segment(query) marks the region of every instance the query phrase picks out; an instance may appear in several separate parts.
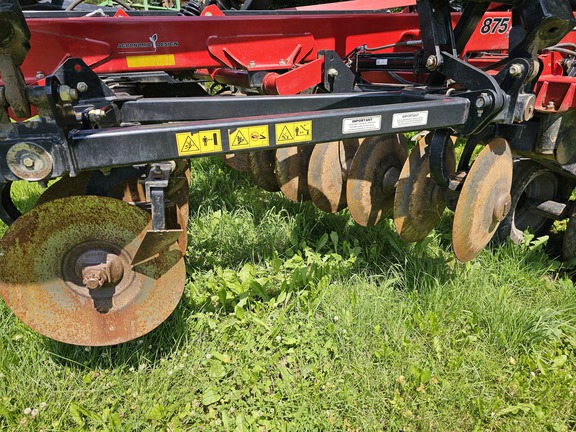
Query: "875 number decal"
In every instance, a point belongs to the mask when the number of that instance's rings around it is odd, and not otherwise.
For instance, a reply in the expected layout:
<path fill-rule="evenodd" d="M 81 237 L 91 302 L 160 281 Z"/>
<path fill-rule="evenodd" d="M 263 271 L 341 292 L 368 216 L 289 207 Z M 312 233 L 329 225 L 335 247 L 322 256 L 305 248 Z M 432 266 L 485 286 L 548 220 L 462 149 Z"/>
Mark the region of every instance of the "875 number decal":
<path fill-rule="evenodd" d="M 510 22 L 510 18 L 506 17 L 502 17 L 500 18 L 496 17 L 492 18 L 493 17 L 488 17 L 484 19 L 484 20 L 480 29 L 480 34 L 505 34 L 509 29 Z"/>

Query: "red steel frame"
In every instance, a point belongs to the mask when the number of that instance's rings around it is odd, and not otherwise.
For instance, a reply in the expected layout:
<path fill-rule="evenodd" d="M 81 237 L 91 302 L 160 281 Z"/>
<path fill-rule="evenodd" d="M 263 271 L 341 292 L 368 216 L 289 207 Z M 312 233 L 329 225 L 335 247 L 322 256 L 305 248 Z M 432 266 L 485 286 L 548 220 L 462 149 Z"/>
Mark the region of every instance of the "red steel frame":
<path fill-rule="evenodd" d="M 27 20 L 31 33 L 31 50 L 21 68 L 28 84 L 38 81 L 37 74 L 50 75 L 66 58 L 80 58 L 98 73 L 105 74 L 161 70 L 170 71 L 195 70 L 199 78 L 203 76 L 225 83 L 245 84 L 248 78 L 247 71 L 269 71 L 264 80 L 264 90 L 276 94 L 294 94 L 322 81 L 323 62 L 318 53 L 323 50 L 335 50 L 341 57 L 362 45 L 373 47 L 420 39 L 418 16 L 413 12 L 391 13 L 324 13 L 279 15 L 254 14 L 225 16 L 214 6 L 199 17 L 154 16 L 132 17 L 120 14 L 114 17 L 45 18 L 31 18 Z M 478 67 L 493 62 L 507 52 L 511 15 L 507 12 L 488 12 L 472 35 L 462 54 Z M 558 76 L 559 70 L 555 63 L 562 57 L 557 54 L 542 55 L 544 70 L 538 88 L 538 109 L 551 111 L 576 107 L 574 93 L 576 78 Z M 390 0 L 379 7 L 389 7 L 410 4 L 412 0 Z M 411 51 L 417 47 L 403 47 L 381 49 L 378 53 Z M 386 74 L 369 73 L 366 77 L 381 82 L 389 81 Z M 576 34 L 570 33 L 563 42 L 576 42 Z M 453 25 L 458 21 L 460 14 L 453 14 Z"/>

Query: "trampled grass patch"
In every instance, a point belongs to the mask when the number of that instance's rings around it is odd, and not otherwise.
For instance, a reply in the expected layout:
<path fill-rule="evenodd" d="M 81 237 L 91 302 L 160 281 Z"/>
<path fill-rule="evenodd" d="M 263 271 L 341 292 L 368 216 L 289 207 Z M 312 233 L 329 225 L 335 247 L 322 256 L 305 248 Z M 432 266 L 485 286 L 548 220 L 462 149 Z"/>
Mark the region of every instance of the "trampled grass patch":
<path fill-rule="evenodd" d="M 576 293 L 571 274 L 547 251 L 545 242 L 527 238 L 524 246 L 494 245 L 469 264 L 455 262 L 450 249 L 449 211 L 436 231 L 419 244 L 402 244 L 389 221 L 367 230 L 354 224 L 347 212 L 326 216 L 308 203 L 296 204 L 252 186 L 247 176 L 231 171 L 218 159 L 201 159 L 192 162 L 191 209 L 186 287 L 183 299 L 171 317 L 156 330 L 137 340 L 116 347 L 92 348 L 69 346 L 41 337 L 18 322 L 2 302 L 0 306 L 0 428 L 11 430 L 247 430 L 572 430 L 576 425 L 576 409 L 573 402 L 576 385 Z M 40 190 L 19 183 L 14 194 L 19 204 L 29 208 Z"/>

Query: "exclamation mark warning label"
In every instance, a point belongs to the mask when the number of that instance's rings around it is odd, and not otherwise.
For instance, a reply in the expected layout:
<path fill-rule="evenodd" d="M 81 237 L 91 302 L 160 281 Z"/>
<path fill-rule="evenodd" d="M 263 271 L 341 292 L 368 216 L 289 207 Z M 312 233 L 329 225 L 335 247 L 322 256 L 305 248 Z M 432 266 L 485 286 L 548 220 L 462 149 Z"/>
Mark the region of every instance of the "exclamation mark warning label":
<path fill-rule="evenodd" d="M 176 138 L 178 153 L 181 156 L 191 156 L 201 154 L 221 152 L 222 150 L 222 143 L 220 130 L 208 130 L 206 131 L 202 131 L 195 133 L 177 133 Z"/>

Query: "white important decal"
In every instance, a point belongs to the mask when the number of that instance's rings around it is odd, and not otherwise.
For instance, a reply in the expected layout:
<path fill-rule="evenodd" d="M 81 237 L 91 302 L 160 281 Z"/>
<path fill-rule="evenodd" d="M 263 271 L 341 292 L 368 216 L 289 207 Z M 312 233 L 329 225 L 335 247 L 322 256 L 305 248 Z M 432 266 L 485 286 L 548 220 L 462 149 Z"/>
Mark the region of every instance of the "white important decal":
<path fill-rule="evenodd" d="M 360 132 L 377 131 L 381 130 L 381 114 L 376 116 L 367 116 L 363 117 L 347 118 L 343 119 L 342 128 L 342 134 L 348 134 Z"/>
<path fill-rule="evenodd" d="M 418 111 L 416 112 L 398 113 L 393 115 L 392 122 L 392 128 L 403 128 L 417 126 L 425 126 L 427 123 L 428 115 L 428 111 Z"/>

